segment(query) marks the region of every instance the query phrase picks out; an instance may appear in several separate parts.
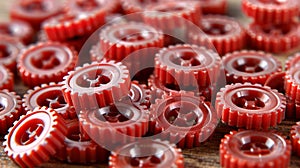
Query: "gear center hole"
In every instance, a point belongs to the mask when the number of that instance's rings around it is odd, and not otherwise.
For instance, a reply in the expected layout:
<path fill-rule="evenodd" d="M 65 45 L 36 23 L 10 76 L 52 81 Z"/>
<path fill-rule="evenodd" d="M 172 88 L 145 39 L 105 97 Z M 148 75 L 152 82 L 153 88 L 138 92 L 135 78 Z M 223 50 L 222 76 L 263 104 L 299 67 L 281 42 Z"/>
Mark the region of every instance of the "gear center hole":
<path fill-rule="evenodd" d="M 235 93 L 232 97 L 232 102 L 237 106 L 241 108 L 252 110 L 258 110 L 265 107 L 267 102 L 271 100 L 270 99 L 268 96 L 261 92 L 253 90 L 246 90 L 242 91 L 239 91 Z"/>
<path fill-rule="evenodd" d="M 164 151 L 163 151 L 159 149 L 154 149 L 146 144 L 142 146 L 138 146 L 138 149 L 136 148 L 131 149 L 130 154 L 132 156 L 126 156 L 125 160 L 132 166 L 135 167 L 152 167 L 161 163 L 164 159 Z"/>
<path fill-rule="evenodd" d="M 39 53 L 39 54 L 34 57 L 32 57 L 31 61 L 34 66 L 39 69 L 47 70 L 52 69 L 60 65 L 61 63 L 59 59 L 57 58 L 56 53 L 57 55 L 56 51 L 52 51 L 48 50 L 49 51 L 43 51 Z"/>
<path fill-rule="evenodd" d="M 129 120 L 133 118 L 134 112 L 130 110 L 130 109 L 123 106 L 113 105 L 109 105 L 111 106 L 104 107 L 99 109 L 97 114 L 96 115 L 97 118 L 102 121 L 106 122 L 115 123 L 120 122 L 124 122 Z"/>
<path fill-rule="evenodd" d="M 191 51 L 182 51 L 180 52 L 174 52 L 171 56 L 170 54 L 170 58 L 174 64 L 175 63 L 176 65 L 185 66 L 199 66 L 201 65 L 201 61 L 199 60 L 198 59 L 199 56 L 198 53 Z"/>
<path fill-rule="evenodd" d="M 29 12 L 35 11 L 38 12 L 46 12 L 48 10 L 47 5 L 50 5 L 45 3 L 47 2 L 39 0 L 35 0 L 33 1 L 27 1 L 29 2 L 23 1 L 24 2 L 20 5 L 22 5 L 23 9 Z"/>
<path fill-rule="evenodd" d="M 232 26 L 228 24 L 212 23 L 207 24 L 209 23 L 205 24 L 203 24 L 203 30 L 206 34 L 213 35 L 225 35 L 231 31 L 232 30 Z"/>
<path fill-rule="evenodd" d="M 37 99 L 37 104 L 42 107 L 43 106 L 49 107 L 54 109 L 58 109 L 66 106 L 68 104 L 65 101 L 65 100 L 61 91 L 59 90 L 53 90 L 49 92 L 45 92 L 45 93 L 40 95 Z"/>
<path fill-rule="evenodd" d="M 264 60 L 256 58 L 240 58 L 233 62 L 233 67 L 237 70 L 241 72 L 252 73 L 256 73 L 261 72 L 267 69 L 268 67 L 268 62 L 267 62 Z"/>
<path fill-rule="evenodd" d="M 273 149 L 275 142 L 269 138 L 260 136 L 249 136 L 251 137 L 246 137 L 241 139 L 242 144 L 240 147 L 240 149 L 244 154 L 249 155 L 256 155 L 254 156 L 261 155 L 266 155 L 270 154 Z"/>

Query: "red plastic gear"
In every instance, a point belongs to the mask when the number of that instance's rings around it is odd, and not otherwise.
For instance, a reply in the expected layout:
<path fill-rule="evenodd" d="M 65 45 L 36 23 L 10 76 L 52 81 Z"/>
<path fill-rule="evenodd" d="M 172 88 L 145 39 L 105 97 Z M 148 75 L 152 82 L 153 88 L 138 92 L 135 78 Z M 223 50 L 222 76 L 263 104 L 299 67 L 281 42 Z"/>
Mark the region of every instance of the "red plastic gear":
<path fill-rule="evenodd" d="M 267 52 L 278 53 L 284 52 L 295 48 L 295 47 L 299 46 L 300 42 L 300 37 L 299 35 L 300 27 L 299 23 L 295 22 L 291 22 L 293 23 L 277 25 L 273 24 L 261 24 L 251 23 L 247 29 L 246 28 L 249 41 L 249 47 L 250 47 L 257 50 L 262 50 Z"/>
<path fill-rule="evenodd" d="M 295 101 L 300 102 L 300 71 L 299 67 L 295 67 L 291 69 L 290 68 L 287 72 L 286 70 L 285 82 L 285 86 L 286 96 Z"/>
<path fill-rule="evenodd" d="M 105 14 L 104 12 L 102 17 L 89 13 L 81 14 L 68 13 L 66 14 L 61 15 L 54 17 L 53 17 L 43 23 L 43 30 L 47 35 L 50 40 L 57 41 L 63 41 L 74 40 L 74 38 L 85 36 L 88 36 L 105 23 L 104 17 L 105 19 Z"/>
<path fill-rule="evenodd" d="M 164 32 L 173 31 L 177 29 L 182 27 L 187 29 L 188 25 L 187 21 L 189 21 L 196 25 L 200 25 L 200 21 L 202 17 L 201 7 L 199 2 L 195 1 L 158 1 L 157 3 L 153 3 L 146 6 L 145 9 L 145 13 L 143 15 L 144 22 L 156 28 L 158 28 L 164 31 Z"/>
<path fill-rule="evenodd" d="M 192 93 L 188 93 L 182 91 L 178 93 L 172 93 L 169 95 L 165 95 L 160 99 L 156 100 L 155 104 L 152 105 L 150 111 L 150 124 L 149 128 L 151 133 L 159 136 L 160 138 L 165 139 L 173 143 L 177 143 L 177 146 L 181 148 L 188 147 L 186 148 L 191 148 L 195 146 L 200 146 L 200 143 L 204 142 L 211 136 L 217 126 L 218 122 L 217 114 L 209 102 L 205 102 L 201 97 L 197 97 Z"/>
<path fill-rule="evenodd" d="M 11 72 L 15 72 L 16 68 L 16 62 L 17 58 L 21 52 L 21 50 L 25 48 L 25 47 L 21 42 L 19 39 L 6 35 L 0 35 L 0 40 L 1 38 L 0 45 L 0 64 L 4 66 L 10 70 Z"/>
<path fill-rule="evenodd" d="M 292 98 L 287 97 L 287 101 L 286 110 L 285 114 L 287 119 L 291 119 L 293 120 L 298 119 L 296 120 L 300 119 L 300 103 L 296 101 L 291 99 Z"/>
<path fill-rule="evenodd" d="M 212 43 L 221 57 L 227 53 L 242 49 L 245 45 L 246 32 L 245 31 L 241 24 L 235 19 L 227 16 L 215 15 L 207 15 L 202 18 L 201 23 L 201 29 L 204 33 L 199 34 L 199 31 L 191 31 L 188 36 L 190 42 L 201 46 L 205 46 L 208 44 Z"/>
<path fill-rule="evenodd" d="M 271 88 L 257 84 L 252 84 L 248 83 L 242 84 L 238 83 L 233 85 L 228 85 L 221 89 L 217 94 L 215 105 L 218 114 L 221 118 L 222 122 L 228 124 L 229 126 L 244 127 L 247 129 L 263 129 L 267 130 L 269 127 L 273 127 L 280 123 L 285 117 L 286 99 L 283 94 L 280 93 L 276 90 L 271 90 Z"/>
<path fill-rule="evenodd" d="M 24 107 L 25 111 L 34 110 L 34 108 L 39 107 L 45 106 L 53 109 L 58 113 L 65 119 L 72 119 L 77 118 L 77 114 L 74 108 L 75 107 L 70 106 L 66 103 L 64 99 L 62 90 L 61 89 L 63 85 L 61 84 L 51 83 L 49 84 L 43 84 L 39 87 L 34 87 L 34 89 L 32 90 L 28 90 L 26 94 L 24 94 L 22 102 L 23 102 L 22 106 Z"/>
<path fill-rule="evenodd" d="M 49 18 L 50 18 L 59 14 L 62 13 L 63 6 L 60 0 L 16 0 L 12 6 L 10 10 L 10 18 L 13 20 L 21 20 L 30 24 L 35 30 L 39 30 L 42 22 L 43 22 Z"/>
<path fill-rule="evenodd" d="M 23 109 L 21 105 L 22 103 L 20 96 L 19 96 L 14 92 L 9 92 L 9 91 L 5 89 L 0 91 L 0 98 L 1 96 L 0 103 L 1 110 L 0 113 L 0 134 L 2 135 L 7 134 L 8 129 L 12 126 L 14 121 L 18 120 L 21 114 L 22 116 L 23 112 Z"/>
<path fill-rule="evenodd" d="M 131 84 L 131 88 L 129 94 L 129 96 L 133 103 L 142 106 L 146 106 L 148 110 L 151 104 L 150 99 L 151 101 L 151 92 L 149 88 L 144 84 L 141 84 L 137 81 L 132 81 Z"/>
<path fill-rule="evenodd" d="M 289 167 L 290 158 L 292 147 L 290 141 L 286 140 L 281 136 L 271 132 L 263 132 L 248 130 L 244 131 L 236 132 L 234 131 L 227 135 L 221 140 L 220 149 L 220 163 L 223 168 L 242 167 L 252 168 L 257 167 L 261 167 L 276 168 L 280 167 L 285 168 Z"/>
<path fill-rule="evenodd" d="M 273 55 L 266 53 L 258 51 L 252 51 L 242 50 L 244 51 L 239 51 L 227 54 L 222 59 L 226 75 L 226 79 L 228 84 L 233 83 L 243 83 L 248 82 L 253 84 L 257 83 L 263 85 L 269 77 L 273 74 L 277 72 L 281 72 L 282 69 L 280 61 L 276 59 Z"/>
<path fill-rule="evenodd" d="M 8 70 L 8 69 L 1 65 L 0 66 L 0 90 L 7 89 L 10 91 L 12 91 L 14 88 L 14 77 L 13 73 Z"/>
<path fill-rule="evenodd" d="M 115 102 L 119 100 L 128 95 L 130 88 L 130 76 L 126 66 L 119 62 L 117 63 L 113 61 L 106 62 L 106 61 L 99 62 L 101 63 L 94 62 L 91 64 L 84 64 L 83 67 L 77 67 L 74 71 L 69 73 L 69 75 L 64 77 L 62 91 L 63 89 L 65 99 L 68 104 L 75 107 L 75 109 L 87 109 L 103 107 Z"/>
<path fill-rule="evenodd" d="M 67 161 L 67 162 L 75 164 L 75 163 L 79 164 L 94 163 L 99 162 L 103 163 L 108 161 L 109 153 L 110 152 L 103 148 L 98 145 L 93 141 L 89 139 L 87 140 L 83 139 L 80 130 L 80 125 L 79 120 L 75 119 L 73 120 L 66 120 L 65 123 L 68 130 L 67 133 L 66 137 L 64 141 L 64 146 L 56 155 L 57 158 L 63 161 Z"/>
<path fill-rule="evenodd" d="M 82 13 L 95 13 L 99 17 L 103 17 L 103 13 L 116 13 L 120 11 L 121 7 L 120 1 L 118 0 L 88 0 L 90 1 L 82 0 L 67 0 L 65 9 L 67 13 L 68 12 L 79 14 Z"/>
<path fill-rule="evenodd" d="M 44 83 L 57 82 L 62 81 L 64 76 L 70 71 L 74 69 L 77 63 L 78 59 L 78 54 L 73 48 L 61 43 L 55 42 L 43 42 L 31 46 L 22 52 L 19 60 L 18 61 L 18 69 L 23 82 L 27 85 L 31 87 L 38 86 Z"/>
<path fill-rule="evenodd" d="M 246 15 L 253 18 L 254 19 L 256 23 L 270 23 L 274 24 L 291 23 L 298 14 L 299 12 L 299 2 L 294 0 L 283 0 L 285 1 L 279 0 L 242 0 L 242 8 Z"/>
<path fill-rule="evenodd" d="M 286 71 L 290 69 L 291 68 L 295 67 L 299 67 L 300 65 L 300 52 L 297 52 L 297 53 L 289 57 L 288 58 L 285 63 L 285 69 Z"/>
<path fill-rule="evenodd" d="M 275 89 L 279 92 L 285 94 L 284 86 L 285 74 L 286 76 L 285 72 L 278 72 L 273 74 L 266 80 L 266 81 L 264 85 L 270 87 L 271 89 Z"/>
<path fill-rule="evenodd" d="M 11 36 L 17 38 L 25 44 L 28 44 L 32 42 L 34 37 L 34 31 L 31 26 L 27 23 L 22 21 L 11 21 L 9 22 L 1 22 L 0 25 L 0 34 L 3 34 Z"/>
<path fill-rule="evenodd" d="M 225 14 L 227 9 L 227 2 L 228 4 L 227 0 L 201 0 L 199 1 L 201 6 L 202 12 L 204 14 Z"/>
<path fill-rule="evenodd" d="M 294 153 L 298 156 L 300 156 L 300 122 L 297 122 L 296 124 L 292 126 L 290 133 L 290 136 L 292 145 L 292 149 Z"/>
<path fill-rule="evenodd" d="M 53 110 L 45 107 L 41 107 L 29 112 L 14 123 L 14 126 L 9 129 L 9 133 L 5 136 L 4 149 L 8 156 L 12 159 L 19 165 L 22 167 L 34 167 L 39 165 L 49 160 L 51 155 L 54 155 L 58 150 L 62 148 L 65 136 L 67 129 L 62 118 Z"/>
<path fill-rule="evenodd" d="M 175 84 L 162 84 L 158 79 L 153 76 L 152 74 L 148 80 L 148 85 L 150 89 L 151 93 L 151 103 L 155 103 L 156 98 L 157 99 L 161 99 L 164 94 L 170 95 L 170 93 L 178 93 L 182 90 L 183 91 L 194 92 L 195 96 L 199 96 L 204 97 L 206 101 L 211 101 L 211 99 L 214 89 L 214 87 L 212 86 L 204 88 L 199 88 L 191 86 L 183 87 L 179 86 Z"/>
<path fill-rule="evenodd" d="M 142 55 L 148 55 L 150 56 L 154 54 L 151 49 L 147 51 L 147 48 L 163 48 L 163 33 L 155 29 L 154 28 L 143 23 L 131 22 L 126 23 L 118 23 L 107 27 L 102 30 L 100 34 L 100 50 L 105 54 L 105 58 L 109 60 L 122 61 L 125 57 L 134 52 L 143 49 L 143 53 L 139 53 Z M 144 60 L 136 60 L 132 59 L 132 61 L 139 62 L 144 62 Z"/>
<path fill-rule="evenodd" d="M 176 84 L 180 86 L 208 87 L 216 82 L 219 74 L 219 69 L 221 64 L 221 60 L 217 53 L 211 50 L 201 47 L 194 45 L 183 44 L 183 45 L 170 46 L 161 50 L 156 54 L 155 59 L 155 76 L 161 83 L 166 84 Z"/>
<path fill-rule="evenodd" d="M 169 167 L 184 168 L 184 160 L 182 152 L 180 149 L 166 141 L 154 140 L 147 139 L 145 140 L 140 140 L 126 145 L 119 148 L 112 152 L 109 161 L 109 168 L 126 167 Z"/>
<path fill-rule="evenodd" d="M 121 102 L 115 102 L 114 104 L 103 107 L 97 109 L 93 109 L 83 110 L 79 115 L 79 120 L 85 132 L 89 135 L 91 139 L 96 141 L 99 145 L 104 146 L 110 147 L 111 145 L 127 143 L 131 141 L 136 137 L 140 137 L 146 134 L 148 130 L 149 114 L 145 107 L 129 103 Z"/>

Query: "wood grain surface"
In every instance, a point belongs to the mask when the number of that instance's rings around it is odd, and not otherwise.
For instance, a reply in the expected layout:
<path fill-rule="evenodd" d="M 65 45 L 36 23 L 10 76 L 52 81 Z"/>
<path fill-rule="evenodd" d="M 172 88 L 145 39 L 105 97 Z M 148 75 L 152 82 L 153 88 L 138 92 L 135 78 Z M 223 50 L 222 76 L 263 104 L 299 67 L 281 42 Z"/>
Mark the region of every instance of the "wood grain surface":
<path fill-rule="evenodd" d="M 236 129 L 227 126 L 223 124 L 219 124 L 215 132 L 209 141 L 205 143 L 200 147 L 195 148 L 191 149 L 184 149 L 183 151 L 185 159 L 185 166 L 188 168 L 198 167 L 209 168 L 213 168 L 220 167 L 219 160 L 219 147 L 220 139 L 231 130 Z M 229 0 L 229 4 L 228 15 L 233 16 L 239 19 L 242 23 L 246 25 L 249 21 L 240 11 L 240 0 Z M 40 167 L 58 167 L 62 168 L 69 167 L 73 168 L 90 167 L 108 167 L 105 165 L 97 165 L 99 164 L 91 165 L 86 165 L 82 166 L 78 165 L 74 165 L 62 163 L 54 159 L 44 164 Z M 3 147 L 0 147 L 0 168 L 8 168 L 19 167 L 7 157 L 3 150 Z M 11 1 L 6 0 L 2 0 L 0 3 L 0 21 L 5 21 L 9 20 L 8 16 L 8 12 Z M 283 135 L 288 135 L 291 127 L 296 121 L 285 121 L 277 127 L 275 129 L 283 133 Z M 28 89 L 23 86 L 21 82 L 17 78 L 16 87 L 16 91 L 21 95 Z M 290 167 L 295 168 L 300 166 L 300 160 L 298 157 L 292 156 Z M 286 59 L 287 55 L 297 51 L 296 50 L 292 51 L 292 52 L 277 56 L 282 62 Z M 0 137 L 0 140 L 3 141 L 4 137 Z"/>

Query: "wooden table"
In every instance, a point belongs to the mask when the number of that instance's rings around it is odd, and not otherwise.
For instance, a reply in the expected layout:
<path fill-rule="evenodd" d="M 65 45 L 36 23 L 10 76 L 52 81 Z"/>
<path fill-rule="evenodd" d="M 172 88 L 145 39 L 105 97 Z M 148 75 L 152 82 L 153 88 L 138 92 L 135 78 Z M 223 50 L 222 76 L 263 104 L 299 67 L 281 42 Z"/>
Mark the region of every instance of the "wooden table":
<path fill-rule="evenodd" d="M 200 147 L 195 148 L 191 149 L 184 149 L 183 151 L 185 159 L 185 166 L 189 168 L 195 167 L 199 167 L 212 168 L 220 167 L 219 160 L 219 147 L 220 139 L 231 130 L 235 129 L 220 123 L 212 137 L 209 141 L 205 143 Z M 243 24 L 247 24 L 249 20 L 241 13 L 240 8 L 240 0 L 229 0 L 230 7 L 228 10 L 229 15 L 238 18 Z M 105 165 L 97 165 L 99 164 L 91 165 L 85 165 L 85 166 L 66 164 L 57 161 L 53 159 L 44 164 L 40 167 L 58 167 L 62 168 L 67 167 L 75 168 L 88 167 L 108 167 Z M 3 147 L 0 147 L 0 168 L 6 168 L 17 167 L 17 165 L 7 157 L 3 150 Z M 8 20 L 8 12 L 11 1 L 0 1 L 0 18 L 2 22 Z M 282 121 L 284 122 L 274 129 L 283 133 L 283 135 L 289 135 L 289 131 L 292 125 L 295 124 L 295 121 Z M 300 158 L 292 155 L 290 167 L 295 168 L 300 166 Z M 16 90 L 19 94 L 23 94 L 26 90 L 19 81 L 16 85 Z M 292 51 L 292 52 L 277 56 L 282 62 L 286 59 L 287 55 L 297 51 L 297 50 Z M 0 140 L 3 141 L 4 137 L 0 137 Z"/>

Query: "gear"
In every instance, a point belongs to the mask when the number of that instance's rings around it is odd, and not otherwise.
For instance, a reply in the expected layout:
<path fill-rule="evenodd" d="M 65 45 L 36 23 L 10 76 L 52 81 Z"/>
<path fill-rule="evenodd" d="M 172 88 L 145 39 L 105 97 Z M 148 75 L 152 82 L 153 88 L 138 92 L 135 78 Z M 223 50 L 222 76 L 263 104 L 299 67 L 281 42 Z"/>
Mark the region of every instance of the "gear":
<path fill-rule="evenodd" d="M 221 89 L 217 94 L 215 105 L 217 110 L 218 115 L 221 117 L 222 122 L 228 124 L 229 126 L 244 127 L 247 129 L 262 129 L 266 130 L 270 127 L 273 127 L 280 123 L 285 118 L 286 99 L 283 95 L 276 90 L 271 90 L 271 88 L 257 84 L 252 84 L 248 83 L 242 84 L 238 83 L 233 85 L 228 85 Z"/>
<path fill-rule="evenodd" d="M 264 85 L 270 87 L 271 89 L 275 89 L 279 92 L 283 94 L 285 94 L 284 86 L 285 74 L 286 76 L 285 72 L 277 72 L 273 74 L 266 80 L 266 81 Z"/>
<path fill-rule="evenodd" d="M 20 96 L 19 96 L 14 92 L 9 92 L 9 91 L 5 89 L 0 91 L 0 111 L 0 134 L 2 135 L 7 134 L 8 129 L 12 126 L 14 121 L 18 120 L 21 114 L 22 115 L 23 113 L 23 109 L 21 105 L 22 104 Z"/>
<path fill-rule="evenodd" d="M 166 141 L 155 140 L 151 140 L 147 139 L 148 140 L 141 140 L 125 145 L 114 151 L 112 153 L 109 160 L 109 168 L 124 167 L 169 167 L 184 168 L 184 159 L 181 150 L 175 146 Z"/>
<path fill-rule="evenodd" d="M 1 22 L 0 25 L 0 34 L 2 34 L 17 38 L 25 44 L 28 44 L 32 42 L 34 37 L 34 31 L 31 26 L 27 23 L 22 21 L 20 21 L 14 20 L 16 21 L 5 22 Z"/>
<path fill-rule="evenodd" d="M 201 6 L 202 12 L 204 14 L 226 14 L 226 12 L 228 4 L 227 0 L 201 0 L 199 1 Z"/>
<path fill-rule="evenodd" d="M 249 25 L 250 26 L 246 29 L 248 36 L 249 42 L 248 46 L 254 49 L 258 50 L 262 50 L 267 52 L 278 53 L 286 52 L 299 46 L 300 42 L 300 36 L 298 35 L 300 30 L 300 26 L 298 22 L 294 22 L 287 24 L 282 24 L 278 25 L 274 24 L 258 24 L 254 22 Z"/>
<path fill-rule="evenodd" d="M 204 33 L 199 34 L 199 30 L 197 31 L 191 31 L 188 36 L 190 42 L 201 46 L 208 46 L 206 45 L 212 43 L 216 49 L 216 50 L 220 55 L 221 56 L 225 55 L 227 53 L 243 49 L 245 45 L 246 33 L 244 29 L 240 23 L 233 18 L 227 16 L 215 15 L 207 15 L 202 18 L 201 22 L 201 26 L 202 30 Z"/>
<path fill-rule="evenodd" d="M 1 65 L 0 66 L 0 90 L 7 89 L 10 91 L 12 91 L 14 88 L 14 76 L 12 72 L 11 72 L 6 68 Z"/>
<path fill-rule="evenodd" d="M 27 1 L 21 0 L 16 0 L 12 6 L 10 10 L 10 18 L 13 20 L 21 20 L 30 24 L 35 30 L 39 30 L 42 23 L 43 22 L 49 18 L 50 18 L 59 14 L 63 12 L 63 6 L 60 0 L 25 0 Z"/>
<path fill-rule="evenodd" d="M 291 68 L 295 67 L 299 67 L 300 65 L 300 52 L 297 52 L 297 53 L 289 57 L 288 58 L 285 63 L 285 69 L 286 71 L 290 69 Z"/>
<path fill-rule="evenodd" d="M 287 72 L 286 70 L 285 83 L 285 88 L 286 96 L 291 99 L 295 101 L 300 102 L 300 72 L 299 67 L 295 67 L 291 69 L 290 68 Z"/>
<path fill-rule="evenodd" d="M 204 101 L 202 98 L 194 96 L 194 94 L 181 91 L 182 92 L 176 93 L 172 93 L 169 95 L 165 95 L 160 99 L 156 100 L 155 104 L 152 105 L 150 111 L 150 133 L 157 135 L 161 138 L 169 141 L 172 143 L 177 143 L 177 146 L 181 148 L 191 148 L 195 146 L 200 146 L 200 143 L 204 142 L 211 136 L 215 129 L 218 123 L 217 113 L 214 110 L 210 103 Z"/>
<path fill-rule="evenodd" d="M 62 88 L 66 102 L 70 105 L 75 107 L 75 109 L 90 109 L 95 108 L 104 107 L 119 100 L 128 95 L 130 88 L 130 77 L 129 73 L 127 69 L 123 64 L 119 62 L 117 63 L 113 61 L 106 62 L 106 61 L 99 62 L 101 63 L 94 62 L 91 64 L 86 64 L 81 67 L 76 67 L 75 71 L 69 72 L 69 75 L 64 77 L 63 86 Z"/>
<path fill-rule="evenodd" d="M 104 16 L 103 15 L 103 13 L 109 14 L 110 13 L 118 13 L 121 9 L 121 5 L 119 1 L 120 0 L 88 0 L 90 1 L 82 0 L 67 0 L 65 9 L 67 13 L 68 12 L 79 14 L 82 13 L 94 13 L 98 16 L 95 18 Z"/>
<path fill-rule="evenodd" d="M 23 45 L 19 39 L 6 35 L 0 35 L 0 40 L 1 38 L 0 45 L 0 64 L 4 66 L 10 70 L 11 72 L 15 72 L 16 70 L 16 61 L 18 56 L 21 52 L 22 49 L 25 49 L 25 46 Z"/>
<path fill-rule="evenodd" d="M 300 122 L 297 122 L 296 124 L 292 126 L 290 133 L 290 136 L 292 145 L 292 149 L 294 153 L 298 156 L 300 156 L 300 131 L 299 133 L 300 129 Z"/>
<path fill-rule="evenodd" d="M 61 43 L 55 42 L 43 42 L 31 46 L 22 52 L 19 60 L 18 61 L 18 69 L 23 82 L 27 85 L 31 87 L 38 86 L 45 83 L 58 82 L 62 81 L 64 76 L 70 71 L 74 69 L 77 63 L 78 59 L 78 55 L 76 51 L 72 48 L 68 47 L 68 46 Z"/>
<path fill-rule="evenodd" d="M 240 167 L 245 167 L 249 168 L 260 167 L 276 168 L 281 167 L 289 167 L 290 158 L 292 148 L 291 146 L 291 142 L 276 134 L 271 132 L 263 132 L 248 130 L 249 131 L 232 132 L 228 134 L 221 140 L 220 149 L 220 163 L 223 168 Z"/>
<path fill-rule="evenodd" d="M 76 119 L 72 119 L 74 120 L 66 120 L 66 126 L 68 130 L 67 133 L 66 137 L 64 141 L 64 146 L 56 155 L 59 160 L 66 161 L 69 163 L 78 164 L 97 163 L 95 162 L 100 163 L 98 162 L 104 163 L 108 161 L 109 153 L 110 152 L 101 147 L 91 140 L 86 140 L 82 138 L 80 131 L 80 124 L 78 120 Z"/>
<path fill-rule="evenodd" d="M 5 141 L 3 144 L 4 150 L 10 158 L 16 162 L 19 166 L 24 167 L 34 167 L 39 165 L 49 160 L 51 156 L 55 154 L 58 150 L 62 148 L 67 129 L 62 118 L 53 110 L 45 107 L 41 107 L 28 112 L 26 115 L 21 116 L 20 120 L 16 121 L 14 124 L 14 126 L 9 129 L 9 133 L 5 137 Z"/>
<path fill-rule="evenodd" d="M 243 83 L 248 82 L 253 84 L 257 83 L 263 85 L 269 77 L 275 73 L 280 72 L 282 69 L 280 61 L 276 59 L 273 55 L 258 51 L 249 51 L 245 50 L 243 51 L 239 51 L 235 52 L 225 55 L 222 59 L 226 75 L 226 79 L 228 84 L 235 83 Z"/>
<path fill-rule="evenodd" d="M 221 65 L 221 60 L 217 53 L 214 52 L 205 48 L 194 45 L 183 44 L 183 45 L 170 46 L 161 50 L 156 54 L 155 59 L 155 76 L 161 83 L 166 84 L 176 84 L 183 87 L 188 86 L 199 87 L 207 87 L 216 83 L 219 73 L 219 69 Z"/>
<path fill-rule="evenodd" d="M 100 51 L 105 54 L 105 58 L 109 60 L 122 61 L 126 57 L 132 53 L 139 50 L 144 50 L 138 55 L 144 55 L 148 56 L 148 54 L 151 59 L 155 53 L 150 48 L 163 48 L 163 36 L 162 32 L 157 30 L 150 26 L 146 25 L 143 23 L 132 22 L 122 23 L 122 22 L 107 27 L 103 29 L 100 33 Z M 145 60 L 135 60 L 136 57 L 132 58 L 130 56 L 130 60 L 136 62 L 144 62 Z M 136 59 L 148 58 L 149 57 L 141 56 Z"/>
<path fill-rule="evenodd" d="M 47 36 L 50 40 L 57 41 L 67 41 L 71 39 L 72 40 L 75 38 L 84 36 L 88 36 L 105 23 L 105 14 L 103 10 L 103 16 L 100 16 L 94 15 L 90 13 L 78 14 L 70 13 L 61 15 L 54 17 L 51 18 L 43 23 L 43 30 L 47 35 Z"/>
<path fill-rule="evenodd" d="M 77 114 L 74 108 L 75 107 L 70 106 L 65 102 L 61 88 L 63 86 L 62 84 L 50 83 L 49 85 L 47 84 L 43 84 L 39 87 L 34 87 L 34 89 L 32 90 L 28 90 L 26 94 L 23 96 L 23 100 L 22 100 L 25 111 L 34 110 L 34 108 L 39 107 L 45 106 L 53 109 L 58 113 L 65 119 L 72 119 L 77 118 Z"/>
<path fill-rule="evenodd" d="M 272 1 L 264 0 L 242 0 L 242 8 L 245 14 L 254 19 L 256 23 L 269 23 L 276 24 L 291 23 L 294 19 L 299 13 L 299 2 L 294 0 L 283 0 L 285 1 L 277 0 L 270 0 Z"/>
<path fill-rule="evenodd" d="M 116 102 L 113 104 L 108 106 L 102 107 L 95 109 L 84 110 L 80 112 L 79 116 L 79 120 L 82 126 L 85 131 L 89 135 L 91 139 L 96 141 L 99 145 L 108 147 L 112 145 L 128 143 L 137 137 L 140 137 L 146 134 L 148 130 L 149 114 L 145 107 L 129 103 L 121 102 Z"/>

